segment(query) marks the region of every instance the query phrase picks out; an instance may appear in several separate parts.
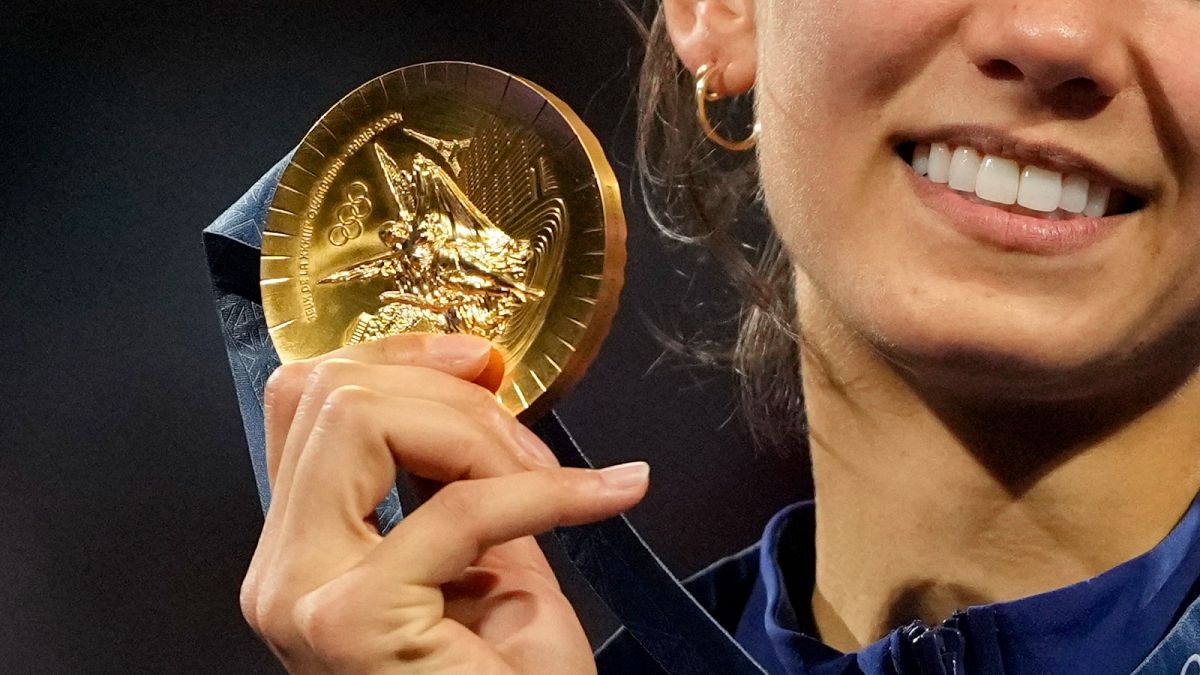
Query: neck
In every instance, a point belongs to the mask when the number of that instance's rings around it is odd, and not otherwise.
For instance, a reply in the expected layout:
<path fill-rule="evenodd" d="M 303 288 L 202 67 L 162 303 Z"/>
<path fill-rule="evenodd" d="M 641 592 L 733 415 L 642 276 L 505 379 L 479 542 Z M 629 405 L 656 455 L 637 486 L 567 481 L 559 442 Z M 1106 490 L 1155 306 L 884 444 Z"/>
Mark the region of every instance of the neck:
<path fill-rule="evenodd" d="M 972 406 L 920 392 L 881 355 L 842 330 L 815 302 L 801 302 L 806 341 L 801 360 L 817 503 L 817 568 L 813 599 L 814 618 L 823 640 L 842 651 L 854 651 L 913 619 L 937 624 L 962 607 L 1018 599 L 1090 578 L 1153 548 L 1177 523 L 1200 487 L 1200 379 L 1190 377 L 1155 400 L 1064 405 Z"/>

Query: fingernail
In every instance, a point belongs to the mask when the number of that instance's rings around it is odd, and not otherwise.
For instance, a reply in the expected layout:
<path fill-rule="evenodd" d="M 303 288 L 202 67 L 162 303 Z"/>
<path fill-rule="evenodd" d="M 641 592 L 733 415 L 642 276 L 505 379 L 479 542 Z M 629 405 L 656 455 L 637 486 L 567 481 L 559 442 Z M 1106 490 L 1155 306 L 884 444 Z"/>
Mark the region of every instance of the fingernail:
<path fill-rule="evenodd" d="M 650 469 L 648 463 L 641 461 L 612 466 L 601 470 L 597 473 L 607 486 L 620 490 L 629 490 L 643 486 L 648 480 Z"/>
<path fill-rule="evenodd" d="M 532 461 L 540 466 L 551 467 L 558 467 L 559 463 L 554 455 L 537 436 L 536 434 L 518 422 L 513 427 L 513 433 L 514 439 L 523 453 Z"/>
<path fill-rule="evenodd" d="M 477 336 L 464 334 L 437 335 L 433 339 L 429 347 L 431 355 L 438 359 L 451 364 L 478 362 L 490 353 L 491 343 L 485 339 Z"/>

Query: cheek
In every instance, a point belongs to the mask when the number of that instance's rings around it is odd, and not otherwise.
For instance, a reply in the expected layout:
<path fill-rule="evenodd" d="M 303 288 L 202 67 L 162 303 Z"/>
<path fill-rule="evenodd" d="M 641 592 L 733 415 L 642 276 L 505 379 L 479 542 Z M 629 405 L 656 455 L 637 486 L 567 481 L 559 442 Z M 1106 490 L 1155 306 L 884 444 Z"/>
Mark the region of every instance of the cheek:
<path fill-rule="evenodd" d="M 1168 155 L 1167 160 L 1179 169 L 1179 183 L 1174 187 L 1177 194 L 1181 223 L 1200 238 L 1200 69 L 1196 64 L 1196 32 L 1200 27 L 1200 3 L 1177 3 L 1165 7 L 1147 22 L 1150 26 L 1142 66 L 1142 77 L 1150 84 L 1146 88 L 1146 95 L 1156 110 L 1155 130 Z"/>
<path fill-rule="evenodd" d="M 841 0 L 837 2 L 797 2 L 793 0 L 778 0 L 769 5 L 765 16 L 760 18 L 759 39 L 759 90 L 768 89 L 780 103 L 801 95 L 809 105 L 819 104 L 821 114 L 833 119 L 842 114 L 858 115 L 864 106 L 875 107 L 893 98 L 897 89 L 913 80 L 913 75 L 925 65 L 930 43 L 943 41 L 956 30 L 963 14 L 962 3 L 932 2 L 928 0 L 896 0 L 887 3 L 887 11 L 881 11 L 879 0 Z M 803 112 L 795 107 L 780 112 L 785 115 Z"/>
<path fill-rule="evenodd" d="M 1144 95 L 1151 106 L 1154 132 L 1174 179 L 1165 187 L 1161 215 L 1165 240 L 1162 246 L 1159 265 L 1165 278 L 1164 285 L 1174 292 L 1164 292 L 1163 305 L 1181 311 L 1200 313 L 1200 70 L 1196 65 L 1196 36 L 1200 26 L 1200 2 L 1154 4 L 1147 16 L 1143 49 L 1136 54 Z"/>
<path fill-rule="evenodd" d="M 862 207 L 887 179 L 879 174 L 890 148 L 878 121 L 885 106 L 898 97 L 898 89 L 912 82 L 927 59 L 921 56 L 931 38 L 954 29 L 960 15 L 945 4 L 921 0 L 890 1 L 887 12 L 880 11 L 878 0 L 843 0 L 839 2 L 799 2 L 780 0 L 769 4 L 760 22 L 759 116 L 764 128 L 760 160 L 767 203 L 783 238 L 801 264 L 818 243 L 835 244 L 828 237 L 856 238 L 853 228 L 813 231 L 823 225 L 830 228 L 852 216 L 863 220 Z"/>
<path fill-rule="evenodd" d="M 1149 20 L 1149 35 L 1145 42 L 1148 46 L 1144 54 L 1145 68 L 1149 71 L 1141 74 L 1155 86 L 1147 94 L 1157 106 L 1161 106 L 1172 119 L 1160 118 L 1160 132 L 1180 136 L 1174 140 L 1187 145 L 1178 149 L 1189 153 L 1194 162 L 1200 147 L 1200 69 L 1196 64 L 1196 36 L 1200 26 L 1200 3 L 1176 3 Z"/>

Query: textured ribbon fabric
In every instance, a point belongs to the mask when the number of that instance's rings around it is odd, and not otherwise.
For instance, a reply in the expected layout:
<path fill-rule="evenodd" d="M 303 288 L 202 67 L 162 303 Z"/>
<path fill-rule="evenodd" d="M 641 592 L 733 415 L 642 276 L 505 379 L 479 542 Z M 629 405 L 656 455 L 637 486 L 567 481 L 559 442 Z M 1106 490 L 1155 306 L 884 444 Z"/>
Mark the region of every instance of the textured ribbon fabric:
<path fill-rule="evenodd" d="M 555 534 L 571 560 L 591 586 L 622 622 L 628 634 L 632 635 L 666 672 L 675 675 L 695 674 L 736 675 L 765 672 L 681 584 L 622 515 L 599 523 L 555 530 Z M 553 412 L 534 425 L 534 430 L 554 451 L 563 466 L 590 468 L 591 464 Z"/>
<path fill-rule="evenodd" d="M 1200 600 L 1196 600 L 1187 609 L 1164 639 L 1136 669 L 1132 675 L 1200 675 Z"/>
<path fill-rule="evenodd" d="M 739 675 L 765 672 L 663 564 L 624 516 L 593 524 L 555 530 L 555 534 L 587 581 L 625 626 L 604 648 L 632 636 L 669 675 Z M 259 291 L 259 252 L 268 209 L 289 156 L 284 158 L 204 232 L 205 247 L 260 498 L 265 512 L 271 495 L 266 472 L 263 399 L 265 382 L 280 362 L 268 334 Z M 592 465 L 553 412 L 534 425 L 534 429 L 555 452 L 563 466 L 588 467 Z M 386 533 L 403 517 L 396 489 L 378 507 L 379 522 Z M 622 672 L 637 673 L 646 671 L 631 663 Z"/>

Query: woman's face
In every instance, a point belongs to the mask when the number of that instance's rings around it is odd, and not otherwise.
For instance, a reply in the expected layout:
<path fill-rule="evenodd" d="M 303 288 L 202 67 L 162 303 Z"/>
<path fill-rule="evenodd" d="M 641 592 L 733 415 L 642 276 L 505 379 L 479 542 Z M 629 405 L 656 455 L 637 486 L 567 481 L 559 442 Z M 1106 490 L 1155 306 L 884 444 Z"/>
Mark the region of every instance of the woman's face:
<path fill-rule="evenodd" d="M 849 0 L 831 1 L 761 0 L 757 13 L 757 97 L 763 132 L 760 148 L 761 174 L 770 214 L 799 271 L 802 304 L 820 296 L 834 317 L 922 377 L 1009 387 L 1014 396 L 1083 395 L 1120 375 L 1119 365 L 1150 349 L 1181 349 L 1168 335 L 1200 336 L 1184 328 L 1200 318 L 1200 71 L 1200 0 Z M 915 171 L 908 162 L 936 142 L 928 171 L 943 175 L 948 152 L 956 188 Z M 1100 209 L 1106 188 L 1113 191 L 1105 218 L 1073 213 L 1089 198 Z M 1013 197 L 1035 208 L 1007 206 Z"/>

